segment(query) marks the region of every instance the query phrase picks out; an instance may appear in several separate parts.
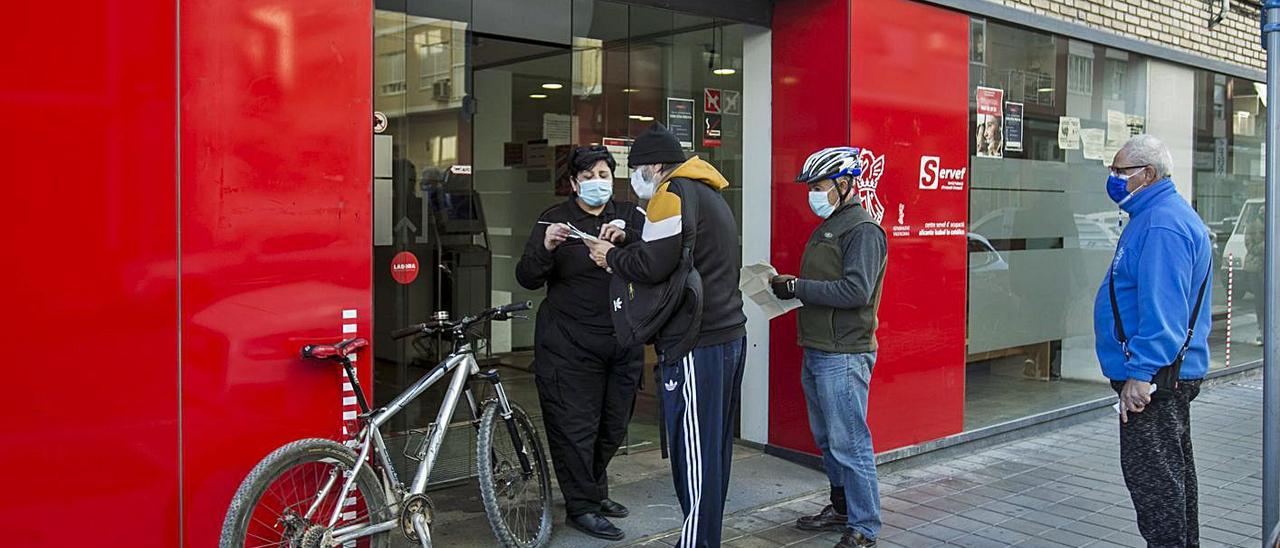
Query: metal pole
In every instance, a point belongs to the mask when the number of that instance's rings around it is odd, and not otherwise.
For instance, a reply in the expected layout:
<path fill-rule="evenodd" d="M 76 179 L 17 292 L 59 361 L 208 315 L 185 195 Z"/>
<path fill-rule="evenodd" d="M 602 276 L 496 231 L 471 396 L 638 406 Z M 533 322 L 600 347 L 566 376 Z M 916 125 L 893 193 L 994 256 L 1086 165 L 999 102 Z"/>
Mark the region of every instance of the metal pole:
<path fill-rule="evenodd" d="M 1275 291 L 1280 265 L 1280 257 L 1274 250 L 1280 242 L 1280 225 L 1276 207 L 1280 205 L 1280 187 L 1275 183 L 1280 170 L 1280 156 L 1277 152 L 1277 142 L 1280 137 L 1280 82 L 1277 77 L 1280 73 L 1280 0 L 1266 0 L 1263 9 L 1262 39 L 1267 53 L 1267 119 L 1265 205 L 1265 263 L 1263 296 L 1265 303 L 1262 327 L 1264 350 L 1263 457 L 1263 543 L 1268 542 L 1267 536 L 1280 522 L 1280 368 L 1280 348 L 1277 344 L 1277 315 L 1280 311 Z"/>

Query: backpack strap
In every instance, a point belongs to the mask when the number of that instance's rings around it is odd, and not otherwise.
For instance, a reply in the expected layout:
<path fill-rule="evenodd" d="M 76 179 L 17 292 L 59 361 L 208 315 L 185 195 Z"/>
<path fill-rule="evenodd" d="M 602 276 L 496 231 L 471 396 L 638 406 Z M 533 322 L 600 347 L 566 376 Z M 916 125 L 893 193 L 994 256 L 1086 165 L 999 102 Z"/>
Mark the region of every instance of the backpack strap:
<path fill-rule="evenodd" d="M 1205 275 L 1198 291 L 1197 298 L 1188 322 L 1187 333 L 1183 344 L 1173 365 L 1179 370 L 1182 361 L 1189 350 L 1194 334 L 1194 328 L 1200 312 L 1212 268 L 1210 264 L 1210 269 Z M 1128 347 L 1128 338 L 1124 328 L 1122 319 L 1118 311 L 1118 305 L 1114 285 L 1114 278 L 1115 268 L 1113 265 L 1108 274 L 1108 283 L 1109 295 L 1115 327 L 1115 335 L 1120 342 L 1126 359 L 1131 359 L 1131 353 Z"/>

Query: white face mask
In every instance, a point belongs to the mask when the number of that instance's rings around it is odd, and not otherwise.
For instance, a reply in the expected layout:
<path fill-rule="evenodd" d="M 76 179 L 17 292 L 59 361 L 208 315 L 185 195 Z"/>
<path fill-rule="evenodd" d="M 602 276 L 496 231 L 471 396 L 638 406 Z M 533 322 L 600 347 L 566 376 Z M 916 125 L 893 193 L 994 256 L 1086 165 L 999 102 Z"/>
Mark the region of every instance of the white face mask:
<path fill-rule="evenodd" d="M 639 166 L 631 172 L 631 184 L 638 197 L 644 200 L 650 200 L 656 191 L 657 184 L 643 175 L 643 172 L 646 166 Z"/>

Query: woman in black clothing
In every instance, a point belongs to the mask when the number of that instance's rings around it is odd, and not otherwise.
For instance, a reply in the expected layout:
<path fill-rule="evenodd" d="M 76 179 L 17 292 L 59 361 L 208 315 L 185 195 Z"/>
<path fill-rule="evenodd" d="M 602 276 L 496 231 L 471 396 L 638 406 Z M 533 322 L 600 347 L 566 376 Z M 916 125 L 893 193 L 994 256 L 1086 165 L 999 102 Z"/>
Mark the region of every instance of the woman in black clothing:
<path fill-rule="evenodd" d="M 634 203 L 612 201 L 614 158 L 603 146 L 575 148 L 569 159 L 573 197 L 544 211 L 533 228 L 516 271 L 517 282 L 529 290 L 547 286 L 547 295 L 537 314 L 534 368 L 547 438 L 568 515 L 567 524 L 599 539 L 618 540 L 625 534 L 607 519 L 627 517 L 628 508 L 609 499 L 606 468 L 625 437 L 643 364 L 643 347 L 621 347 L 614 336 L 608 294 L 610 275 L 595 265 L 578 233 L 598 237 L 623 246 L 639 240 L 645 217 Z"/>

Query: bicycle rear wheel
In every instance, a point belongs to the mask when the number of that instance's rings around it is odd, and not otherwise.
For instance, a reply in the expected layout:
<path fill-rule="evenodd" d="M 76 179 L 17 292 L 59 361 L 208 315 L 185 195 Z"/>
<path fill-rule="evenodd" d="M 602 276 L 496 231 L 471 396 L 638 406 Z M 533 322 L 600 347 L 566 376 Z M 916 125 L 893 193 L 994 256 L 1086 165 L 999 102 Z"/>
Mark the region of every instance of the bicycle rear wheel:
<path fill-rule="evenodd" d="M 391 513 L 377 476 L 368 466 L 362 467 L 352 490 L 344 500 L 339 501 L 339 494 L 355 463 L 356 455 L 352 450 L 329 439 L 303 439 L 284 445 L 259 462 L 244 480 L 233 498 L 224 521 L 219 547 L 224 548 L 256 548 L 261 547 L 318 548 L 328 545 L 333 533 L 326 525 L 334 508 L 341 503 L 344 508 L 335 528 L 362 523 L 378 523 L 390 519 Z M 357 540 L 347 545 L 362 548 L 387 548 L 390 542 L 389 533 L 385 532 Z M 331 477 L 335 478 L 329 491 L 321 498 L 320 493 Z"/>
<path fill-rule="evenodd" d="M 477 441 L 477 462 L 480 490 L 485 510 L 494 533 L 501 546 L 512 548 L 528 548 L 544 546 L 549 541 L 551 529 L 551 489 L 546 455 L 535 426 L 522 408 L 512 404 L 513 437 L 501 415 L 498 402 L 491 401 L 486 404 L 481 418 Z M 525 454 L 531 472 L 525 474 L 519 453 Z M 523 451 L 517 452 L 513 439 L 519 439 Z"/>

